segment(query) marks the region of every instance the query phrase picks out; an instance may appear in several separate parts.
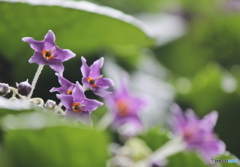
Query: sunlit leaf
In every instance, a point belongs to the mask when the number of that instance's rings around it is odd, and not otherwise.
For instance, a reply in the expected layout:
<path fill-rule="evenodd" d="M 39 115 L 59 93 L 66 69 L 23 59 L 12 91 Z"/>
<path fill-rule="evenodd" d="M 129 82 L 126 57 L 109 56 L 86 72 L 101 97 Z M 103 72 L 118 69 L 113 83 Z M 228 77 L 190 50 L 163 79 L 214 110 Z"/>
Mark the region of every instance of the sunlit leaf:
<path fill-rule="evenodd" d="M 53 127 L 51 128 L 45 128 L 37 130 L 14 130 L 8 131 L 5 136 L 4 145 L 4 150 L 7 154 L 10 161 L 11 167 L 27 166 L 42 167 L 50 167 L 69 166 L 73 167 L 86 166 L 105 166 L 105 162 L 108 158 L 107 151 L 107 140 L 105 135 L 101 132 L 95 130 L 91 130 L 67 127 Z"/>
<path fill-rule="evenodd" d="M 2 42 L 0 46 L 0 54 L 7 59 L 15 62 L 14 69 L 19 69 L 15 71 L 15 77 L 24 76 L 31 70 L 32 66 L 26 66 L 27 60 L 33 55 L 33 50 L 28 45 L 28 44 L 21 41 L 22 38 L 28 36 L 32 37 L 37 40 L 43 40 L 43 38 L 49 29 L 53 30 L 56 36 L 56 42 L 59 47 L 72 50 L 74 52 L 79 56 L 85 54 L 92 53 L 104 49 L 110 50 L 119 55 L 132 56 L 136 56 L 141 49 L 153 45 L 154 41 L 146 31 L 143 24 L 134 18 L 119 11 L 109 8 L 96 5 L 88 2 L 62 1 L 58 0 L 52 1 L 15 0 L 4 1 L 0 0 L 0 11 L 1 15 L 0 20 L 1 25 L 0 30 L 0 37 Z"/>

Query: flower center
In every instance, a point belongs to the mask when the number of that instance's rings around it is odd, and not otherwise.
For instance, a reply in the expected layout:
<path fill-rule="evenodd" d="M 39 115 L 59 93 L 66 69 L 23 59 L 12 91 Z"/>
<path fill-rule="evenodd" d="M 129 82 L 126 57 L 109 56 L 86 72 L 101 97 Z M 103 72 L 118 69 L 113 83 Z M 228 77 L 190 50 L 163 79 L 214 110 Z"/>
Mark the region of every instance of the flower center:
<path fill-rule="evenodd" d="M 116 105 L 117 103 L 118 115 L 119 115 L 124 117 L 129 115 L 130 114 L 129 109 L 128 107 L 125 99 L 119 99 L 118 101 L 117 99 Z"/>
<path fill-rule="evenodd" d="M 202 142 L 203 142 L 205 135 L 205 134 L 199 136 L 198 134 L 199 134 L 201 129 L 200 128 L 198 125 L 191 125 L 193 126 L 185 127 L 183 131 L 183 136 L 184 140 L 188 143 L 190 143 L 194 145 L 198 144 Z"/>
<path fill-rule="evenodd" d="M 68 90 L 66 91 L 68 95 L 72 95 L 72 90 Z"/>
<path fill-rule="evenodd" d="M 87 80 L 88 82 L 91 86 L 96 88 L 97 86 L 95 83 L 96 80 L 100 78 L 94 79 L 90 78 L 92 77 L 87 77 Z"/>
<path fill-rule="evenodd" d="M 80 113 L 82 110 L 82 106 L 84 106 L 79 103 L 73 103 L 72 106 L 72 111 L 77 112 L 75 113 Z"/>
<path fill-rule="evenodd" d="M 43 50 L 42 53 L 42 55 L 45 59 L 50 60 L 54 58 L 52 51 L 47 50 Z"/>
<path fill-rule="evenodd" d="M 48 60 L 50 60 L 54 58 L 53 53 L 53 49 L 54 51 L 55 47 L 53 47 L 49 50 L 44 49 L 41 53 L 44 58 Z"/>

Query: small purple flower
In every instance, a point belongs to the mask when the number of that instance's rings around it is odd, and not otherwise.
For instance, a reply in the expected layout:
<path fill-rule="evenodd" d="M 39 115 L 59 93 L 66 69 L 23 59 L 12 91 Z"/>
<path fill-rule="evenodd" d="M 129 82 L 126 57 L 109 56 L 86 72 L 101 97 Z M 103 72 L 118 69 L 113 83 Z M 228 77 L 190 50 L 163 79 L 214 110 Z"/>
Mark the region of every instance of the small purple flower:
<path fill-rule="evenodd" d="M 54 33 L 50 30 L 49 30 L 45 37 L 43 41 L 37 41 L 30 37 L 26 37 L 22 38 L 23 41 L 29 43 L 31 48 L 35 50 L 35 52 L 33 56 L 29 59 L 29 63 L 36 63 L 40 65 L 48 65 L 55 71 L 61 74 L 62 76 L 64 69 L 64 67 L 62 63 L 63 62 L 70 59 L 71 58 L 75 57 L 75 54 L 71 51 L 67 49 L 62 49 L 58 47 L 55 43 L 55 37 Z"/>
<path fill-rule="evenodd" d="M 85 97 L 83 89 L 81 85 L 77 82 L 76 86 L 75 87 L 72 92 L 72 95 L 59 95 L 58 93 L 57 97 L 61 100 L 61 102 L 66 108 L 66 116 L 71 118 L 75 120 L 78 120 L 85 124 L 91 124 L 92 122 L 90 118 L 90 114 L 92 111 L 97 109 L 98 107 L 103 105 L 104 104 L 96 100 L 92 100 L 88 99 Z"/>
<path fill-rule="evenodd" d="M 28 80 L 25 81 L 18 84 L 17 82 L 17 89 L 19 94 L 24 96 L 28 96 L 32 89 L 32 87 L 29 83 Z"/>
<path fill-rule="evenodd" d="M 172 108 L 172 113 L 173 111 L 174 116 L 172 120 L 173 122 L 171 123 L 174 131 L 176 135 L 180 135 L 186 143 L 188 149 L 196 149 L 208 164 L 210 159 L 215 157 L 224 153 L 226 147 L 223 141 L 219 140 L 213 132 L 213 129 L 215 125 L 217 120 L 218 114 L 216 111 L 213 111 L 201 119 L 199 119 L 195 113 L 191 109 L 187 110 L 185 114 L 183 112 L 179 106 L 175 104 Z"/>
<path fill-rule="evenodd" d="M 97 60 L 89 67 L 86 63 L 86 59 L 83 57 L 81 57 L 82 62 L 81 71 L 83 76 L 82 81 L 84 85 L 86 88 L 90 88 L 96 95 L 103 96 L 103 97 L 111 93 L 113 93 L 107 90 L 107 89 L 114 85 L 113 81 L 110 79 L 103 78 L 101 74 L 100 73 L 100 68 L 102 67 L 104 59 L 103 57 Z"/>
<path fill-rule="evenodd" d="M 113 128 L 122 131 L 124 135 L 129 136 L 133 136 L 141 131 L 143 127 L 142 123 L 139 116 L 140 112 L 145 106 L 147 104 L 146 101 L 141 98 L 133 96 L 129 91 L 128 88 L 127 79 L 123 76 L 123 80 L 119 89 L 115 91 L 110 95 L 105 98 L 106 104 L 108 107 L 110 111 L 113 116 Z"/>
<path fill-rule="evenodd" d="M 75 88 L 76 84 L 74 84 L 69 81 L 60 75 L 56 73 L 57 77 L 58 75 L 58 80 L 61 85 L 61 87 L 57 88 L 55 88 L 55 87 L 50 90 L 50 92 L 54 92 L 57 91 L 61 94 L 66 95 L 71 95 L 74 88 Z"/>

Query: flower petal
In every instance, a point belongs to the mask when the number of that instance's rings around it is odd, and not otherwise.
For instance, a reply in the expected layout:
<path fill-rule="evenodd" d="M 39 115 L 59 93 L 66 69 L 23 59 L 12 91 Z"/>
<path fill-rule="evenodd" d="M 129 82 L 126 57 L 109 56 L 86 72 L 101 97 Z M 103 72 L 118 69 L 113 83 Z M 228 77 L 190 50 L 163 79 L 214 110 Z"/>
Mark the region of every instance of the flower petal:
<path fill-rule="evenodd" d="M 58 88 L 54 87 L 48 91 L 51 92 L 56 92 L 56 91 L 60 93 L 60 94 L 64 94 L 65 90 L 65 88 L 61 87 Z"/>
<path fill-rule="evenodd" d="M 90 67 L 90 72 L 89 76 L 94 79 L 95 78 L 99 77 L 101 75 L 100 72 L 100 68 L 102 67 L 104 59 L 102 56 L 101 58 L 95 61 Z"/>
<path fill-rule="evenodd" d="M 128 89 L 129 87 L 129 83 L 128 85 L 129 79 L 128 75 L 123 75 L 121 76 L 122 80 L 121 84 L 119 88 L 116 92 L 115 95 L 119 97 L 126 97 L 124 98 L 130 97 L 130 94 Z"/>
<path fill-rule="evenodd" d="M 92 121 L 90 117 L 90 113 L 88 112 L 82 112 L 78 114 L 78 117 L 81 123 L 82 122 L 84 124 L 92 126 L 93 125 Z"/>
<path fill-rule="evenodd" d="M 195 123 L 200 120 L 199 119 L 198 117 L 192 109 L 187 109 L 185 113 L 187 120 L 189 123 Z"/>
<path fill-rule="evenodd" d="M 82 79 L 82 81 L 83 85 L 88 88 L 91 88 L 91 85 L 90 84 L 84 76 Z"/>
<path fill-rule="evenodd" d="M 95 94 L 101 97 L 104 97 L 108 95 L 113 93 L 113 91 L 107 89 L 95 88 L 90 87 L 91 89 L 94 93 Z"/>
<path fill-rule="evenodd" d="M 75 88 L 73 90 L 72 95 L 75 103 L 76 102 L 80 102 L 86 98 L 84 94 L 83 88 L 77 81 Z"/>
<path fill-rule="evenodd" d="M 35 52 L 33 56 L 27 61 L 30 63 L 35 63 L 39 65 L 44 65 L 48 64 L 48 61 L 44 58 L 43 57 L 41 54 L 42 53 L 36 52 Z"/>
<path fill-rule="evenodd" d="M 130 103 L 129 107 L 130 105 L 130 108 L 131 112 L 132 110 L 132 114 L 135 113 L 139 112 L 139 110 L 140 112 L 142 108 L 147 105 L 147 102 L 144 100 L 140 98 L 134 97 L 133 97 L 127 101 L 131 102 Z"/>
<path fill-rule="evenodd" d="M 74 84 L 63 77 L 57 73 L 55 74 L 58 76 L 58 80 L 61 85 L 66 87 L 69 88 L 75 86 L 75 84 Z"/>
<path fill-rule="evenodd" d="M 44 43 L 44 49 L 49 50 L 53 47 L 56 46 L 55 41 L 55 35 L 54 34 L 50 29 L 46 35 L 45 34 Z"/>
<path fill-rule="evenodd" d="M 83 57 L 81 57 L 82 64 L 81 69 L 80 67 L 83 77 L 87 78 L 88 77 L 90 73 L 90 69 L 88 65 L 86 63 L 86 59 Z"/>
<path fill-rule="evenodd" d="M 110 79 L 104 78 L 100 78 L 96 81 L 96 85 L 101 88 L 108 88 L 114 85 L 113 81 Z"/>
<path fill-rule="evenodd" d="M 186 126 L 187 122 L 187 121 L 184 115 L 182 110 L 177 104 L 173 104 L 170 108 L 170 110 L 173 115 L 172 119 L 168 121 L 170 122 L 169 123 L 172 127 L 175 133 L 179 133 L 177 132 L 182 131 L 182 128 Z"/>
<path fill-rule="evenodd" d="M 208 163 L 211 158 L 214 158 L 218 156 L 223 154 L 225 152 L 226 148 L 226 146 L 224 142 L 220 140 L 215 140 L 215 141 L 204 143 L 204 146 L 203 146 L 198 150 L 201 155 L 206 162 Z"/>
<path fill-rule="evenodd" d="M 73 103 L 73 97 L 69 95 L 60 95 L 58 94 L 56 95 L 58 99 L 60 99 L 62 104 L 67 108 L 65 109 L 70 109 L 71 111 L 71 107 Z"/>
<path fill-rule="evenodd" d="M 31 48 L 38 52 L 42 52 L 42 51 L 44 47 L 44 42 L 40 41 L 37 41 L 30 37 L 26 37 L 22 38 L 22 41 L 27 42 L 29 43 Z"/>
<path fill-rule="evenodd" d="M 67 119 L 71 119 L 73 121 L 79 121 L 83 123 L 84 124 L 86 124 L 92 126 L 92 121 L 90 117 L 90 113 L 86 112 L 76 113 L 71 110 L 67 110 L 66 113 L 66 117 Z"/>
<path fill-rule="evenodd" d="M 51 68 L 55 71 L 59 73 L 59 75 L 63 75 L 64 67 L 61 61 L 62 60 L 56 59 L 51 59 L 53 60 L 48 60 L 48 64 L 50 67 Z"/>
<path fill-rule="evenodd" d="M 54 50 L 53 51 L 54 56 L 58 59 L 62 61 L 62 62 L 70 59 L 76 56 L 77 55 L 68 49 L 62 49 L 57 46 L 56 46 Z"/>
<path fill-rule="evenodd" d="M 86 105 L 82 107 L 83 110 L 89 112 L 90 112 L 97 109 L 99 107 L 103 105 L 104 104 L 96 100 L 84 99 L 82 102 L 82 104 Z"/>
<path fill-rule="evenodd" d="M 129 121 L 125 121 L 125 123 L 118 127 L 118 129 L 119 133 L 125 136 L 130 137 L 134 136 L 142 131 L 142 124 L 143 123 L 139 122 L 139 120 L 127 120 Z"/>
<path fill-rule="evenodd" d="M 203 128 L 208 131 L 212 131 L 212 130 L 214 127 L 217 121 L 218 116 L 218 112 L 217 111 L 213 111 L 209 113 L 210 114 L 205 115 L 201 121 L 202 128 Z"/>

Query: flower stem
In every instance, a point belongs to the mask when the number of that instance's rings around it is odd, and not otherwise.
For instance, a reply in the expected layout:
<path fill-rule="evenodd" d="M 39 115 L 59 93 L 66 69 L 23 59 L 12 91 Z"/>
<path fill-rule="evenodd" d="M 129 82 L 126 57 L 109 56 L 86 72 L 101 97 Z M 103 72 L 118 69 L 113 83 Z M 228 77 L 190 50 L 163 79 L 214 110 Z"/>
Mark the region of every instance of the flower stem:
<path fill-rule="evenodd" d="M 32 89 L 28 96 L 29 100 L 30 99 L 32 95 L 36 85 L 38 79 L 44 66 L 45 65 L 39 65 L 34 77 L 34 78 L 32 82 L 32 86 L 31 84 L 32 88 Z"/>
<path fill-rule="evenodd" d="M 97 127 L 102 130 L 106 129 L 112 122 L 113 121 L 113 117 L 108 111 L 99 121 Z"/>
<path fill-rule="evenodd" d="M 186 149 L 186 146 L 184 142 L 183 142 L 181 137 L 175 137 L 166 143 L 161 147 L 150 155 L 149 157 L 143 160 L 138 162 L 139 167 L 149 166 L 148 165 L 152 162 L 161 160 L 180 152 Z"/>
<path fill-rule="evenodd" d="M 18 90 L 15 88 L 10 86 L 9 88 L 12 92 L 12 97 L 16 97 L 17 94 L 21 99 L 25 99 L 25 97 L 19 94 L 18 95 Z"/>

